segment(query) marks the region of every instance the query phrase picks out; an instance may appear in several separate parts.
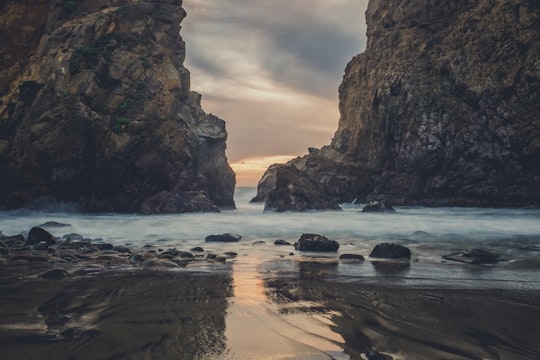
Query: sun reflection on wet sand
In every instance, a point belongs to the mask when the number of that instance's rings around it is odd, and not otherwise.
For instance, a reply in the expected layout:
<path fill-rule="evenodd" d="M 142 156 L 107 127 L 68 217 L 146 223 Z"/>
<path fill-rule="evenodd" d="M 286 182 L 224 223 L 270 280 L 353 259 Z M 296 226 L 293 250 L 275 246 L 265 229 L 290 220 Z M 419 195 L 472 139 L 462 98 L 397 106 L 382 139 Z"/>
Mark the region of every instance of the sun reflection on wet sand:
<path fill-rule="evenodd" d="M 334 325 L 331 319 L 332 314 L 313 314 L 294 310 L 313 308 L 321 305 L 307 302 L 296 303 L 285 306 L 275 304 L 268 298 L 263 278 L 259 269 L 261 259 L 252 257 L 237 258 L 233 268 L 234 296 L 230 301 L 230 305 L 226 317 L 226 329 L 225 334 L 228 346 L 227 359 L 349 359 L 348 355 L 344 354 L 341 345 L 345 342 L 339 334 L 333 332 L 330 327 Z"/>

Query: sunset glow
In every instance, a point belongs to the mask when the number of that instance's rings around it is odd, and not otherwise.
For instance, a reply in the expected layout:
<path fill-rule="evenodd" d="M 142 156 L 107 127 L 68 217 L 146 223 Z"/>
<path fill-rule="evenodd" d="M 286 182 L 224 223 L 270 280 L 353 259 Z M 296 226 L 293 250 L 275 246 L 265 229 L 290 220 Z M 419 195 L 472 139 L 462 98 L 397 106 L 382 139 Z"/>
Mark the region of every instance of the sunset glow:
<path fill-rule="evenodd" d="M 236 174 L 237 187 L 248 187 L 255 186 L 263 174 L 270 165 L 277 163 L 284 163 L 295 157 L 294 155 L 276 155 L 276 156 L 248 158 L 237 161 L 230 164 Z"/>

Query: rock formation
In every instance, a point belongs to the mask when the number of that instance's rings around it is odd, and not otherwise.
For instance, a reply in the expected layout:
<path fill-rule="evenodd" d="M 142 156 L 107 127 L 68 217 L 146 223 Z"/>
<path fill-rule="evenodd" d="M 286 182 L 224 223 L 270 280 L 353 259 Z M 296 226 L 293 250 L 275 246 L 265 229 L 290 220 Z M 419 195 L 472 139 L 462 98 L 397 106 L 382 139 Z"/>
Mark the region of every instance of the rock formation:
<path fill-rule="evenodd" d="M 368 42 L 366 50 L 348 64 L 339 92 L 341 116 L 336 134 L 329 146 L 280 166 L 293 167 L 313 182 L 318 183 L 321 193 L 331 195 L 338 201 L 366 201 L 376 198 L 390 198 L 394 204 L 507 206 L 540 205 L 540 3 L 528 0 L 473 1 L 467 0 L 423 0 L 407 1 L 371 0 L 366 13 Z"/>
<path fill-rule="evenodd" d="M 184 66 L 185 46 L 180 34 L 180 24 L 185 15 L 180 0 L 93 0 L 7 0 L 0 3 L 0 206 L 9 208 L 24 206 L 39 197 L 77 203 L 85 211 L 153 212 L 216 211 L 215 207 L 234 208 L 233 196 L 235 177 L 227 162 L 225 151 L 227 135 L 224 121 L 201 110 L 200 95 L 190 91 L 190 74 Z"/>

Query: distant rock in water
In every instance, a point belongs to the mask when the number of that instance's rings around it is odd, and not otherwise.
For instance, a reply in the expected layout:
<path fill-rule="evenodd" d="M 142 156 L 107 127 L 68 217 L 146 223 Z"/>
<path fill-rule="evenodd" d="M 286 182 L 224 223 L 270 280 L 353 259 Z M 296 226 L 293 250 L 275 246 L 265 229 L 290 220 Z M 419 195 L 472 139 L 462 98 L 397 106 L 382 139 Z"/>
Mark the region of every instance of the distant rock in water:
<path fill-rule="evenodd" d="M 540 6 L 529 0 L 471 1 L 467 0 L 445 1 L 426 0 L 412 1 L 371 0 L 366 13 L 368 41 L 365 52 L 354 57 L 347 66 L 339 92 L 340 122 L 331 144 L 307 155 L 290 161 L 286 166 L 295 167 L 298 176 L 318 185 L 320 192 L 342 202 L 356 200 L 364 202 L 373 196 L 391 198 L 395 205 L 468 206 L 540 206 L 540 72 L 538 68 Z M 258 200 L 269 198 L 268 194 L 258 193 Z"/>
<path fill-rule="evenodd" d="M 328 210 L 341 210 L 337 201 L 331 197 L 323 194 L 317 184 L 304 177 L 293 167 L 285 165 L 277 165 L 268 169 L 258 187 L 262 193 L 251 201 L 257 201 L 265 196 L 266 200 L 264 210 L 280 212 L 289 211 Z"/>
<path fill-rule="evenodd" d="M 467 251 L 461 251 L 445 255 L 441 258 L 444 260 L 464 263 L 478 265 L 494 264 L 498 263 L 499 259 L 497 255 L 488 252 L 484 250 L 478 249 L 475 249 Z"/>
<path fill-rule="evenodd" d="M 227 134 L 224 121 L 201 110 L 201 95 L 190 91 L 190 73 L 184 66 L 185 46 L 180 34 L 180 24 L 185 15 L 180 0 L 140 1 L 101 0 L 91 1 L 45 1 L 24 2 L 8 0 L 1 2 L 0 23 L 0 121 L 0 172 L 2 179 L 0 190 L 0 207 L 15 208 L 25 206 L 37 198 L 46 197 L 55 201 L 74 202 L 84 211 L 143 212 L 148 213 L 198 211 L 216 211 L 216 207 L 233 208 L 235 176 L 225 157 Z M 192 192 L 203 194 L 207 198 L 193 201 Z"/>
<path fill-rule="evenodd" d="M 385 200 L 373 200 L 375 201 L 370 201 L 362 210 L 362 212 L 385 212 L 394 213 L 396 212 L 394 208 L 391 205 L 387 204 Z"/>
<path fill-rule="evenodd" d="M 225 234 L 215 235 L 210 235 L 205 238 L 206 243 L 207 242 L 238 242 L 241 238 L 241 236 L 236 234 L 224 233 Z"/>

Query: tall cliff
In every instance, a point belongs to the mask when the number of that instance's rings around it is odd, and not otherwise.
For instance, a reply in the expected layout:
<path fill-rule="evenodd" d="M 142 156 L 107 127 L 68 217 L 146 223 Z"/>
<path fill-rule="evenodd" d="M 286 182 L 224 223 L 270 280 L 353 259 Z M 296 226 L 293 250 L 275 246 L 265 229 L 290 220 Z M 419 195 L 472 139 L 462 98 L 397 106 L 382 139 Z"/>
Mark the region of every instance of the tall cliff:
<path fill-rule="evenodd" d="M 368 42 L 366 50 L 348 64 L 339 92 L 341 115 L 337 132 L 329 146 L 282 166 L 293 166 L 318 186 L 321 193 L 333 195 L 338 201 L 365 200 L 374 197 L 386 197 L 399 204 L 456 205 L 540 205 L 540 2 L 529 0 L 371 0 L 366 13 Z M 269 189 L 269 185 L 261 184 L 261 189 Z"/>
<path fill-rule="evenodd" d="M 0 3 L 0 207 L 20 207 L 40 197 L 77 202 L 83 210 L 157 213 L 162 212 L 213 211 L 220 207 L 234 207 L 233 197 L 235 177 L 227 162 L 225 151 L 227 135 L 224 121 L 201 110 L 200 95 L 190 91 L 190 74 L 184 66 L 185 46 L 180 34 L 180 24 L 185 15 L 180 0 L 7 0 Z"/>

